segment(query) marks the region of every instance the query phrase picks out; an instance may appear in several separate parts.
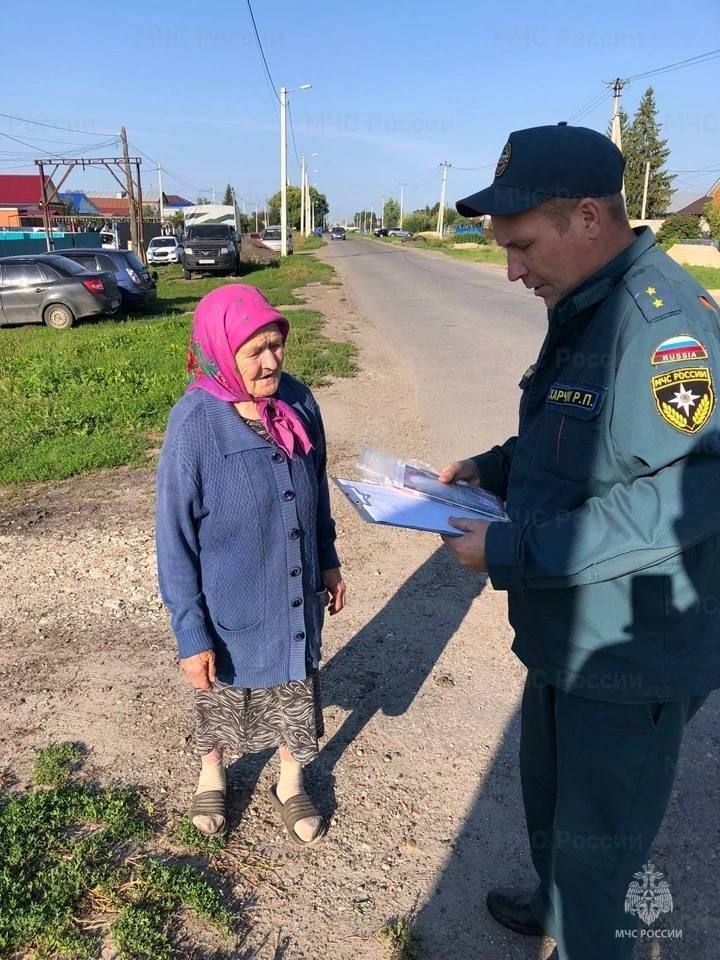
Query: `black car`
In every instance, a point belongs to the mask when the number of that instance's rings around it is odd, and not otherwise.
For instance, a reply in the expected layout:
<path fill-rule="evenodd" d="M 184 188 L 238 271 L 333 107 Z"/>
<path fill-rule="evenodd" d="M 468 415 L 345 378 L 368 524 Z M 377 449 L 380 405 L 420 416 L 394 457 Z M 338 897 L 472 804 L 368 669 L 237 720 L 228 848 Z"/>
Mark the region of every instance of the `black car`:
<path fill-rule="evenodd" d="M 42 322 L 55 329 L 68 329 L 80 318 L 116 313 L 120 304 L 120 295 L 114 275 L 107 271 L 90 273 L 68 258 L 54 254 L 0 257 L 0 325 L 33 322 Z"/>
<path fill-rule="evenodd" d="M 124 309 L 143 307 L 157 298 L 156 272 L 151 275 L 137 255 L 131 251 L 121 249 L 71 248 L 57 254 L 71 259 L 86 270 L 95 271 L 109 271 L 113 273 L 119 288 Z"/>
<path fill-rule="evenodd" d="M 331 234 L 331 239 L 335 240 L 337 239 L 346 240 L 346 232 L 344 228 L 340 226 L 332 227 Z"/>
<path fill-rule="evenodd" d="M 384 237 L 388 236 L 389 230 L 390 229 L 381 227 L 379 228 L 375 228 L 373 232 L 375 236 L 380 237 Z"/>

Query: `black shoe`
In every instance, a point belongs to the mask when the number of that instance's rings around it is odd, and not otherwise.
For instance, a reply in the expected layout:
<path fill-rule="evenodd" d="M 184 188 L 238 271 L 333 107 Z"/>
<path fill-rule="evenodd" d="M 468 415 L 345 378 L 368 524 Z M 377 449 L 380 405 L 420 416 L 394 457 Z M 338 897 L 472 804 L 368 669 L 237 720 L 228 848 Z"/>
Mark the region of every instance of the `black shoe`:
<path fill-rule="evenodd" d="M 503 926 L 517 933 L 528 936 L 544 936 L 544 931 L 541 925 L 536 921 L 529 908 L 529 899 L 527 895 L 506 889 L 497 889 L 489 891 L 486 901 L 488 910 L 495 920 Z"/>

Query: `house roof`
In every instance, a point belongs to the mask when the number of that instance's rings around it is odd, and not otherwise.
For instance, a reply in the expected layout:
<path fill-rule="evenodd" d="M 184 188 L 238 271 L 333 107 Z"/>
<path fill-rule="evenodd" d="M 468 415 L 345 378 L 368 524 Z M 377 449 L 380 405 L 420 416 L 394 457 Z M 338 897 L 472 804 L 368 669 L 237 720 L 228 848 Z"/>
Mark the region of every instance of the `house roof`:
<path fill-rule="evenodd" d="M 79 191 L 60 192 L 60 199 L 71 204 L 71 210 L 73 214 L 88 215 L 98 215 L 100 211 L 87 197 L 83 192 Z"/>
<path fill-rule="evenodd" d="M 701 216 L 704 208 L 706 204 L 712 201 L 712 196 L 702 195 L 678 210 L 674 211 L 676 214 L 683 215 L 692 215 Z"/>
<path fill-rule="evenodd" d="M 700 198 L 705 196 L 705 192 L 701 191 L 675 190 L 672 195 L 669 201 L 666 212 L 668 214 L 676 213 L 689 204 Z"/>
<path fill-rule="evenodd" d="M 192 206 L 193 202 L 186 199 L 179 195 L 164 194 L 165 198 L 165 202 L 168 207 L 181 207 Z"/>
<path fill-rule="evenodd" d="M 39 174 L 0 174 L 0 206 L 39 205 L 41 201 L 41 179 Z M 52 184 L 51 178 L 46 178 L 47 183 Z"/>
<path fill-rule="evenodd" d="M 127 217 L 129 214 L 129 200 L 125 197 L 121 198 L 113 197 L 101 197 L 91 196 L 88 199 L 101 215 L 108 216 Z"/>

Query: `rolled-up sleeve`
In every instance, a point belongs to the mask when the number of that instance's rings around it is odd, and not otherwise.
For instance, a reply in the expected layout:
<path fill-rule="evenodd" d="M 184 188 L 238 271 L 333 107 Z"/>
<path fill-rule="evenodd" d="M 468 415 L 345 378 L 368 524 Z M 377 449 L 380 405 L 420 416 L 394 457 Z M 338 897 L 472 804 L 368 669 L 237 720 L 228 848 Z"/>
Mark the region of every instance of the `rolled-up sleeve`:
<path fill-rule="evenodd" d="M 200 501 L 197 484 L 190 466 L 184 462 L 175 444 L 167 441 L 161 453 L 157 478 L 156 540 L 159 586 L 162 599 L 170 611 L 172 628 L 175 634 L 180 658 L 188 657 L 213 648 L 213 639 L 208 627 L 203 595 L 197 522 L 200 512 Z"/>

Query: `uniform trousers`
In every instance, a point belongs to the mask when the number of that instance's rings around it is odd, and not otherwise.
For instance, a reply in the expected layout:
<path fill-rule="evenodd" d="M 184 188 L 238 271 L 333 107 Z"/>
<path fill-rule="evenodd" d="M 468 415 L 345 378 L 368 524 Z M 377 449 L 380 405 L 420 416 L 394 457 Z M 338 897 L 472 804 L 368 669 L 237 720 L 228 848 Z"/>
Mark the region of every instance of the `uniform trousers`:
<path fill-rule="evenodd" d="M 633 704 L 601 701 L 568 693 L 543 682 L 542 674 L 530 670 L 523 694 L 520 757 L 523 796 L 533 862 L 540 882 L 529 904 L 534 917 L 556 941 L 560 960 L 625 960 L 632 957 L 636 940 L 622 932 L 641 928 L 637 917 L 625 911 L 625 900 L 635 872 L 643 869 L 669 801 L 685 724 L 706 700 L 705 696 L 665 702 Z"/>

